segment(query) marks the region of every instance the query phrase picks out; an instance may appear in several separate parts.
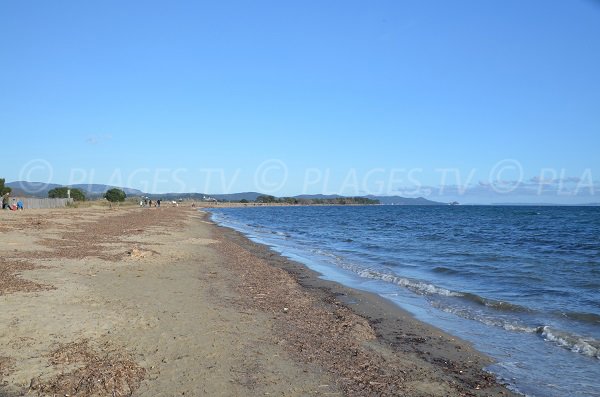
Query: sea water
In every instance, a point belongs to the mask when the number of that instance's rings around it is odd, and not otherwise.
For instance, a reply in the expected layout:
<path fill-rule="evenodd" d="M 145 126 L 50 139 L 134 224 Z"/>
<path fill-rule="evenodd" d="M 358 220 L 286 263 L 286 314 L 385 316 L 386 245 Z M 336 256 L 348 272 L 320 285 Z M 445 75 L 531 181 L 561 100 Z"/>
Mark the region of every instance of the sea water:
<path fill-rule="evenodd" d="M 272 249 L 321 273 L 323 277 L 352 287 L 374 292 L 396 303 L 420 319 L 466 340 L 497 361 L 487 369 L 514 390 L 526 395 L 539 397 L 600 396 L 600 207 L 432 206 L 315 206 L 311 207 L 261 207 L 211 209 L 213 221 L 242 232 L 254 241 L 269 245 Z"/>

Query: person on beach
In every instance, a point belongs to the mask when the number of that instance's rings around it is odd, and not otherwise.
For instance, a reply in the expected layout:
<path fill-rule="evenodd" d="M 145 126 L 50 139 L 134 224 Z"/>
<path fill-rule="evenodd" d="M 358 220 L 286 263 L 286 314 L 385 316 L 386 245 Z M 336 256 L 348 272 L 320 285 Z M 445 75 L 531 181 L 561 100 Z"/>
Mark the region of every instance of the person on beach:
<path fill-rule="evenodd" d="M 24 209 L 24 205 L 22 200 L 18 200 L 20 201 L 17 201 L 17 210 L 22 210 Z"/>
<path fill-rule="evenodd" d="M 9 203 L 9 199 L 10 193 L 5 193 L 2 200 L 2 208 L 5 209 L 10 209 Z"/>
<path fill-rule="evenodd" d="M 160 207 L 161 201 L 162 200 L 158 199 L 156 201 L 156 205 L 159 209 Z"/>

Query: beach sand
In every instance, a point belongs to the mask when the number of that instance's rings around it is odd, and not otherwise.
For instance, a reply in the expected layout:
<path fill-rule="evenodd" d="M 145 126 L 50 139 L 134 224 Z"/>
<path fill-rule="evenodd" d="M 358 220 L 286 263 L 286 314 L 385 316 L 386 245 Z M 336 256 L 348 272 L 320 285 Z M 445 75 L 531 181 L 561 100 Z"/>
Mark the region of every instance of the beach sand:
<path fill-rule="evenodd" d="M 213 225 L 204 212 L 184 206 L 156 208 L 76 208 L 0 213 L 0 396 L 177 396 L 261 396 L 266 395 L 305 396 L 513 396 L 511 392 L 495 382 L 494 377 L 481 369 L 491 361 L 464 342 L 418 321 L 394 305 L 378 297 L 319 279 L 317 274 L 250 241 L 235 231 Z"/>

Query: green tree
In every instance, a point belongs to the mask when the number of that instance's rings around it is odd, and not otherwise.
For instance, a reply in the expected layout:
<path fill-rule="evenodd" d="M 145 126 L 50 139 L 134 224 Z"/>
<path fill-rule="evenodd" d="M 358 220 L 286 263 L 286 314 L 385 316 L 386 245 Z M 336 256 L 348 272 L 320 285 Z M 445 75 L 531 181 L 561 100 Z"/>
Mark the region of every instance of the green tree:
<path fill-rule="evenodd" d="M 116 188 L 112 188 L 107 191 L 104 195 L 104 196 L 108 201 L 112 203 L 121 202 L 125 201 L 126 195 L 126 194 L 123 190 Z"/>
<path fill-rule="evenodd" d="M 60 187 L 52 189 L 47 193 L 49 198 L 68 198 L 68 191 L 70 188 L 70 197 L 77 201 L 85 201 L 86 199 L 85 193 L 81 190 L 76 188 Z"/>
<path fill-rule="evenodd" d="M 261 195 L 257 197 L 255 201 L 259 203 L 273 203 L 277 201 L 277 200 L 274 196 L 268 195 Z"/>
<path fill-rule="evenodd" d="M 2 196 L 7 193 L 9 193 L 13 190 L 9 187 L 6 187 L 5 184 L 5 180 L 4 178 L 0 178 L 0 196 Z"/>

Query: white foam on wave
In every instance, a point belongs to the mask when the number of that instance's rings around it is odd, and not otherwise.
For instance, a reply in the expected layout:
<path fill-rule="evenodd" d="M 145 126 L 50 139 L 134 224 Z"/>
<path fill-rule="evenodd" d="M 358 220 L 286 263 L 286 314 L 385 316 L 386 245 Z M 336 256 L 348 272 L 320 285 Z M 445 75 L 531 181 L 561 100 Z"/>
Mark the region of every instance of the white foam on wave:
<path fill-rule="evenodd" d="M 537 328 L 525 326 L 523 325 L 506 322 L 504 322 L 501 327 L 508 331 L 526 333 L 535 333 Z"/>
<path fill-rule="evenodd" d="M 445 312 L 453 314 L 471 320 L 477 321 L 489 326 L 501 328 L 510 332 L 534 334 L 538 334 L 545 340 L 575 353 L 581 354 L 593 358 L 600 359 L 600 341 L 593 338 L 588 338 L 575 334 L 557 330 L 547 326 L 533 327 L 507 320 L 503 318 L 493 317 L 487 316 L 480 312 L 475 312 L 465 308 L 459 308 L 451 306 L 447 306 L 439 302 L 433 302 L 433 306 Z"/>
<path fill-rule="evenodd" d="M 364 269 L 356 271 L 360 277 L 384 281 L 390 283 L 406 288 L 418 294 L 423 295 L 459 296 L 462 296 L 462 294 L 421 281 L 412 280 L 391 274 L 382 273 L 371 269 Z"/>
<path fill-rule="evenodd" d="M 538 333 L 546 340 L 577 353 L 585 355 L 589 357 L 600 359 L 600 342 L 592 338 L 586 338 L 579 335 L 566 333 L 561 331 L 552 329 L 548 326 L 543 326 L 538 328 Z"/>
<path fill-rule="evenodd" d="M 456 292 L 421 281 L 417 280 L 413 280 L 398 276 L 392 273 L 387 273 L 371 268 L 367 268 L 348 262 L 343 258 L 329 251 L 318 249 L 313 250 L 313 252 L 323 257 L 327 257 L 339 267 L 357 274 L 359 277 L 382 281 L 400 286 L 420 295 L 437 295 L 451 297 L 460 297 L 465 295 L 461 293 Z"/>
<path fill-rule="evenodd" d="M 533 334 L 537 332 L 537 328 L 529 326 L 499 317 L 493 317 L 480 311 L 475 311 L 471 310 L 467 307 L 463 307 L 449 306 L 442 302 L 431 302 L 432 306 L 445 312 L 470 320 L 477 321 L 488 326 L 501 328 L 507 331 L 518 333 L 529 333 Z"/>

